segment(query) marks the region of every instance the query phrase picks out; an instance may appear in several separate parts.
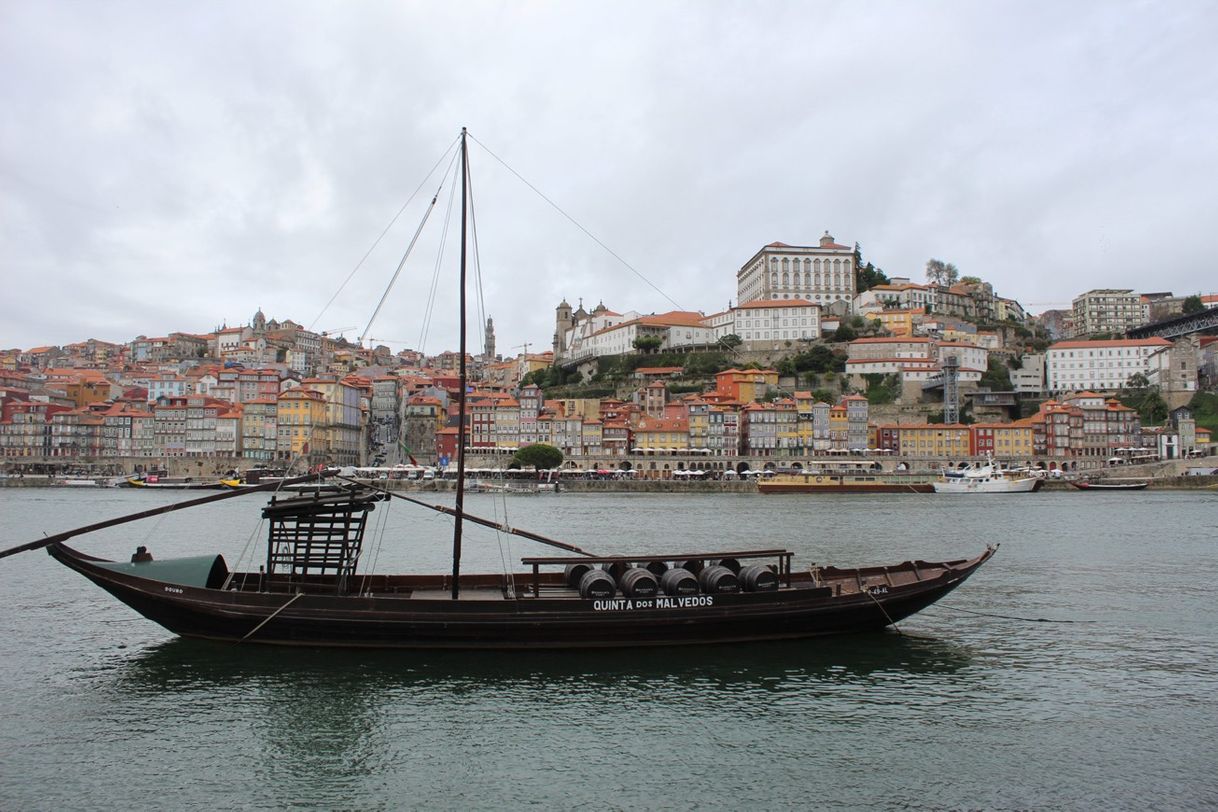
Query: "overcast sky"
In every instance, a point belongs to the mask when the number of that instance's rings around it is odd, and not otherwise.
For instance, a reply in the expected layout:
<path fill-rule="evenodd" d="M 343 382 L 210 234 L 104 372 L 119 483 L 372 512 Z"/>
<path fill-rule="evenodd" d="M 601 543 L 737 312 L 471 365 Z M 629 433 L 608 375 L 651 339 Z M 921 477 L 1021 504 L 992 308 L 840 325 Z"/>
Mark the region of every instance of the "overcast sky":
<path fill-rule="evenodd" d="M 439 181 L 435 176 L 328 309 L 323 308 L 463 127 L 641 274 L 646 282 L 539 198 L 476 143 L 471 154 L 485 309 L 495 319 L 500 353 L 549 347 L 559 299 L 623 311 L 720 310 L 736 297 L 735 271 L 765 243 L 814 244 L 826 229 L 888 273 L 922 279 L 927 258 L 948 260 L 1038 313 L 1097 286 L 1190 294 L 1218 290 L 1218 59 L 1218 5 L 1212 2 L 754 2 L 434 2 L 0 2 L 0 348 L 60 344 L 93 337 L 113 341 L 246 323 L 254 311 L 355 338 L 368 322 Z M 419 347 L 447 200 L 444 196 L 369 336 L 394 348 Z M 426 351 L 456 347 L 453 239 L 446 250 Z"/>

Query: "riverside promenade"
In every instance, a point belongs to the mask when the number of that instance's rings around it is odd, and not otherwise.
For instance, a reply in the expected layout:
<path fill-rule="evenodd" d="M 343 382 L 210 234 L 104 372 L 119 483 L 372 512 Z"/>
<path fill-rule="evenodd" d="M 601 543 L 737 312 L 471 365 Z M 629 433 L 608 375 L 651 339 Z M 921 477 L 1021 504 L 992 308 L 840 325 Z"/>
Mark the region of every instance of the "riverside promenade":
<path fill-rule="evenodd" d="M 728 493 L 758 493 L 756 480 L 593 480 L 574 479 L 560 481 L 558 492 L 575 493 L 701 494 Z M 1218 491 L 1218 476 L 1138 476 L 1125 468 L 1118 476 L 1110 476 L 1109 481 L 1147 481 L 1152 490 L 1198 491 Z M 425 480 L 369 479 L 367 484 L 393 491 L 427 493 L 455 492 L 455 481 L 450 479 Z M 553 489 L 537 489 L 532 482 L 514 482 L 506 486 L 500 481 L 485 482 L 475 481 L 466 484 L 470 491 L 524 495 L 553 494 Z M 62 478 L 37 475 L 28 475 L 20 477 L 0 477 L 0 487 L 21 488 L 75 488 L 65 484 Z M 1042 491 L 1063 491 L 1078 492 L 1064 479 L 1046 479 Z M 207 491 L 181 491 L 183 498 L 190 493 L 198 495 Z M 823 498 L 828 495 L 804 494 L 809 498 Z M 163 494 L 177 491 L 154 491 Z"/>

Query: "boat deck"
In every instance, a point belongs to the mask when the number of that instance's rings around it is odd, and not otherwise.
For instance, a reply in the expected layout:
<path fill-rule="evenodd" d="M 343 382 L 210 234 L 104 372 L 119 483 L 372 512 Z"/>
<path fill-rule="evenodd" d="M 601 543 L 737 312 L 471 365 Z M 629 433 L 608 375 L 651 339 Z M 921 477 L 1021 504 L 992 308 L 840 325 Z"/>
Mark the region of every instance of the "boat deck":
<path fill-rule="evenodd" d="M 829 588 L 835 596 L 858 594 L 882 594 L 889 589 L 904 587 L 940 577 L 946 572 L 969 564 L 967 560 L 945 562 L 908 561 L 894 566 L 843 569 L 830 566 L 811 566 L 806 570 L 786 573 L 778 589 L 782 592 L 814 588 Z M 499 574 L 464 575 L 458 597 L 459 601 L 500 601 L 537 599 L 557 599 L 582 600 L 579 591 L 566 583 L 562 572 L 516 572 L 510 580 Z M 347 594 L 360 594 L 371 597 L 434 601 L 452 601 L 451 578 L 446 575 L 355 576 L 349 583 Z M 237 573 L 231 580 L 233 587 L 242 591 L 301 592 L 316 594 L 336 593 L 338 583 L 331 577 L 312 576 L 306 579 L 275 580 L 268 583 L 251 573 Z"/>

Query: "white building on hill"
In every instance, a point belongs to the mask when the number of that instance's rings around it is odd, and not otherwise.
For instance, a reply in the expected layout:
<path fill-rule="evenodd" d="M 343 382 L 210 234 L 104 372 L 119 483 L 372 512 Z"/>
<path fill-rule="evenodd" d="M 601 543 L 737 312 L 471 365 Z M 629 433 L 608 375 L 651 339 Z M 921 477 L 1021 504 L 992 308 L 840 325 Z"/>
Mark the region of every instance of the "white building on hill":
<path fill-rule="evenodd" d="M 959 382 L 974 383 L 980 380 L 988 366 L 988 352 L 985 348 L 961 343 L 942 342 L 923 337 L 897 336 L 882 338 L 863 338 L 850 342 L 845 372 L 852 377 L 872 374 L 895 374 L 900 376 L 902 383 L 927 380 L 941 371 L 943 358 L 954 355 L 959 361 Z M 856 384 L 862 378 L 855 377 Z"/>
<path fill-rule="evenodd" d="M 1098 340 L 1075 340 L 1060 342 L 1050 346 L 1046 353 L 1045 368 L 1047 390 L 1052 393 L 1089 390 L 1100 391 L 1114 391 L 1124 386 L 1132 375 L 1142 373 L 1152 383 L 1161 378 L 1165 381 L 1170 370 L 1172 342 L 1156 337 L 1145 339 Z"/>
<path fill-rule="evenodd" d="M 737 273 L 737 301 L 741 305 L 756 301 L 801 299 L 846 313 L 852 312 L 856 288 L 855 259 L 852 247 L 839 244 L 826 232 L 816 246 L 794 246 L 779 242 L 766 245 L 750 258 Z"/>

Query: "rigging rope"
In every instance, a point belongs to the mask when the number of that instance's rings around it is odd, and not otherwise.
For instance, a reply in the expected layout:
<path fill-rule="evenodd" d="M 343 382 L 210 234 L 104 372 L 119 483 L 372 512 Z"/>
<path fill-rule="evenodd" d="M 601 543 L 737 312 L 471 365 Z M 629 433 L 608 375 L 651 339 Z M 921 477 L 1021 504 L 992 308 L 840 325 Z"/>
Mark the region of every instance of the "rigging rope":
<path fill-rule="evenodd" d="M 871 598 L 881 610 L 891 626 L 896 630 L 898 634 L 904 634 L 899 627 L 889 614 L 881 602 L 868 590 L 864 589 L 863 592 Z"/>
<path fill-rule="evenodd" d="M 661 295 L 678 310 L 686 310 L 683 306 L 661 289 L 568 213 L 531 183 L 487 146 L 477 139 L 473 134 L 468 134 L 469 139 L 475 142 L 514 176 L 609 254 L 641 280 Z M 746 360 L 741 350 L 724 342 L 724 337 L 718 337 L 715 341 L 716 346 L 726 351 L 738 361 Z M 780 386 L 776 390 L 785 396 L 794 397 L 793 393 Z"/>
<path fill-rule="evenodd" d="M 362 348 L 364 338 L 370 335 L 372 326 L 383 306 L 415 246 L 434 208 L 439 195 L 443 187 L 444 178 L 427 208 L 419 225 L 399 263 L 375 308 L 364 330 L 357 339 Z"/>
<path fill-rule="evenodd" d="M 479 345 L 485 349 L 486 343 L 485 329 L 486 317 L 486 311 L 482 276 L 481 271 L 479 245 L 477 231 L 476 208 L 474 201 L 472 175 L 470 175 L 468 184 L 469 206 L 469 219 L 477 308 L 478 312 L 477 327 L 479 338 Z"/>
<path fill-rule="evenodd" d="M 391 229 L 401 215 L 421 190 L 442 163 L 449 152 L 453 151 L 459 140 L 459 136 L 453 140 L 420 183 L 416 189 L 393 217 L 345 279 L 338 289 L 310 324 L 308 330 L 312 330 L 383 239 Z"/>
<path fill-rule="evenodd" d="M 516 597 L 514 578 L 514 573 L 509 563 L 514 557 L 511 550 L 510 534 L 501 534 L 499 526 L 494 529 L 499 547 L 501 559 L 501 566 L 503 570 L 508 588 L 508 596 L 513 599 Z M 506 491 L 501 491 L 498 496 L 502 502 L 503 518 L 500 524 L 504 527 L 509 527 L 508 521 Z M 495 517 L 498 521 L 499 504 L 495 503 Z"/>
<path fill-rule="evenodd" d="M 470 133 L 469 138 L 480 146 L 506 169 L 560 214 L 568 220 L 620 263 L 669 302 L 678 310 L 685 310 L 683 307 L 591 232 L 521 175 L 488 147 Z"/>
<path fill-rule="evenodd" d="M 238 643 L 243 642 L 249 638 L 278 615 L 289 606 L 306 593 L 297 591 L 291 598 L 239 640 Z"/>
<path fill-rule="evenodd" d="M 450 188 L 450 193 L 441 234 L 426 306 L 420 330 L 419 353 L 425 353 L 426 343 L 426 338 L 429 332 L 434 311 L 434 307 L 442 263 L 448 240 L 448 235 L 452 217 L 452 212 L 456 195 L 457 184 L 454 182 Z"/>
<path fill-rule="evenodd" d="M 365 570 L 361 587 L 359 593 L 369 593 L 368 586 L 370 577 L 375 572 L 379 562 L 379 556 L 383 546 L 384 537 L 388 522 L 388 513 L 393 501 L 386 498 L 383 512 L 376 521 L 376 525 L 373 531 L 373 552 L 371 564 Z"/>
<path fill-rule="evenodd" d="M 244 570 L 240 589 L 244 590 L 248 581 L 248 577 L 254 565 L 254 559 L 251 551 L 255 539 L 259 536 L 265 521 L 265 517 L 260 517 L 258 522 L 247 539 L 235 563 L 233 569 L 226 578 L 221 588 L 223 590 L 227 590 L 237 572 Z M 301 458 L 302 454 L 298 451 L 290 460 L 285 470 L 285 474 L 290 473 L 292 469 Z M 282 492 L 283 486 L 282 478 L 275 489 L 271 493 L 272 498 Z M 245 565 L 247 554 L 249 558 L 249 565 Z M 268 548 L 272 542 L 268 539 Z"/>
<path fill-rule="evenodd" d="M 1095 623 L 1099 621 L 1091 620 L 1056 619 L 1040 618 L 1034 618 L 988 613 L 941 605 L 927 607 L 927 609 L 945 609 L 945 610 L 965 613 L 973 615 L 1028 622 L 1049 623 Z"/>

